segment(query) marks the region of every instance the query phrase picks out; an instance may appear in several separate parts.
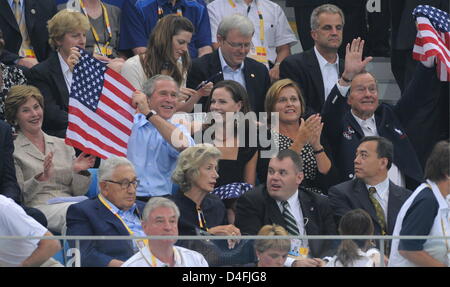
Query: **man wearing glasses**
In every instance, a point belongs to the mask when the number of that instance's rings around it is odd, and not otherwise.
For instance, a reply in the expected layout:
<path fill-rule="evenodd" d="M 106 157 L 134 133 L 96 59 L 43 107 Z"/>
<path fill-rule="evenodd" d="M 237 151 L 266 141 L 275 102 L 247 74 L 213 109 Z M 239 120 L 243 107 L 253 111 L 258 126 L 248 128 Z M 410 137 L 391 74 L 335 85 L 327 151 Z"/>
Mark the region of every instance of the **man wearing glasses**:
<path fill-rule="evenodd" d="M 133 165 L 128 159 L 121 157 L 111 157 L 101 163 L 98 173 L 98 178 L 100 193 L 97 198 L 87 200 L 70 206 L 67 213 L 67 235 L 86 235 L 95 236 L 106 235 L 119 236 L 124 235 L 145 236 L 141 224 L 141 214 L 144 208 L 144 203 L 136 200 L 136 189 L 138 182 Z M 141 248 L 144 247 L 144 242 L 137 240 L 107 240 L 103 241 L 95 240 L 80 240 L 81 266 L 104 267 L 118 267 Z M 75 241 L 69 241 L 70 248 L 75 248 Z"/>
<path fill-rule="evenodd" d="M 253 47 L 252 43 L 252 39 L 254 32 L 254 27 L 251 21 L 245 16 L 235 14 L 224 18 L 220 23 L 217 30 L 217 41 L 219 48 L 215 51 L 200 58 L 193 60 L 191 69 L 188 73 L 187 83 L 187 87 L 191 88 L 195 88 L 202 82 L 206 80 L 216 83 L 223 80 L 233 80 L 241 84 L 246 90 L 248 94 L 251 108 L 255 112 L 264 112 L 264 104 L 266 92 L 270 86 L 270 78 L 267 68 L 262 64 L 246 56 Z M 199 100 L 199 104 L 205 104 L 207 100 L 206 97 Z"/>

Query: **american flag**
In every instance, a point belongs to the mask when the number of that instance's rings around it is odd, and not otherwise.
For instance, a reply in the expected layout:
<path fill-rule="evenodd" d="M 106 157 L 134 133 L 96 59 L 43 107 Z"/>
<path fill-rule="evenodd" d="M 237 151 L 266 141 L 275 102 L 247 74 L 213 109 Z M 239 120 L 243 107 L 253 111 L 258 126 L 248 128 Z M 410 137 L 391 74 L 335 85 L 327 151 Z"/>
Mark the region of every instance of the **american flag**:
<path fill-rule="evenodd" d="M 413 58 L 420 61 L 426 61 L 429 57 L 436 56 L 436 64 L 438 76 L 441 81 L 450 81 L 450 31 L 449 33 L 450 19 L 449 14 L 432 6 L 426 5 L 418 5 L 413 12 L 418 25 L 418 31 L 413 51 Z"/>
<path fill-rule="evenodd" d="M 69 122 L 65 140 L 66 144 L 73 146 L 87 153 L 103 158 L 107 158 L 113 155 L 122 156 L 126 157 L 127 145 L 133 122 L 133 115 L 135 111 L 131 105 L 132 94 L 134 90 L 133 86 L 128 82 L 119 74 L 113 70 L 109 69 L 105 64 L 91 56 L 83 50 L 80 49 L 81 55 L 79 63 L 74 67 L 73 78 L 69 101 Z"/>

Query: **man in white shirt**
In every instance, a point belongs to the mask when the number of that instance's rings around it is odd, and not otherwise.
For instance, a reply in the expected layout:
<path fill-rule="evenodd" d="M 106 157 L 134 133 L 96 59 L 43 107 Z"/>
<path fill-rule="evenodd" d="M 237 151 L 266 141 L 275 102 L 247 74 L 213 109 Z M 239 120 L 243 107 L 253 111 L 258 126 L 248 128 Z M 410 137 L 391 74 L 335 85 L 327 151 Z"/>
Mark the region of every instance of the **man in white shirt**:
<path fill-rule="evenodd" d="M 60 243 L 56 240 L 51 239 L 23 239 L 21 240 L 9 239 L 7 240 L 0 240 L 0 267 L 16 267 L 21 266 L 25 267 L 54 266 L 62 266 L 57 261 L 51 258 L 53 255 L 61 249 Z M 25 211 L 11 199 L 0 194 L 0 236 L 53 236 L 50 232 L 36 221 L 25 213 Z"/>
<path fill-rule="evenodd" d="M 178 246 L 173 246 L 177 239 L 149 239 L 148 244 L 137 253 L 125 262 L 121 267 L 208 267 L 208 263 L 200 253 Z M 180 214 L 179 209 L 173 201 L 162 197 L 154 197 L 149 200 L 144 209 L 142 226 L 147 236 L 178 236 L 178 221 Z"/>
<path fill-rule="evenodd" d="M 336 223 L 340 221 L 341 217 L 345 215 L 348 211 L 360 208 L 366 211 L 371 217 L 374 224 L 374 235 L 381 235 L 392 234 L 398 212 L 403 204 L 411 194 L 411 191 L 396 185 L 388 179 L 388 171 L 392 163 L 394 155 L 394 148 L 391 142 L 385 138 L 376 136 L 363 137 L 356 151 L 356 156 L 354 160 L 355 179 L 344 182 L 330 188 L 329 193 L 330 202 L 334 211 Z"/>
<path fill-rule="evenodd" d="M 343 61 L 339 59 L 338 50 L 341 45 L 344 25 L 345 21 L 343 11 L 336 6 L 331 4 L 324 4 L 314 9 L 311 16 L 311 36 L 314 41 L 314 48 L 288 57 L 280 64 L 280 79 L 289 78 L 297 82 L 302 90 L 306 103 L 306 113 L 320 113 L 328 95 L 337 81 L 343 70 Z"/>
<path fill-rule="evenodd" d="M 243 194 L 237 201 L 235 225 L 240 229 L 242 234 L 248 234 L 253 235 L 257 234 L 261 227 L 267 224 L 275 224 L 283 226 L 291 235 L 336 235 L 337 233 L 332 211 L 326 197 L 299 187 L 303 179 L 303 163 L 301 157 L 293 150 L 287 149 L 281 151 L 269 161 L 269 165 L 266 185 L 261 185 Z M 291 244 L 291 253 L 296 259 L 289 257 L 284 265 L 289 266 L 305 266 L 314 267 L 321 266 L 324 262 L 319 259 L 335 252 L 332 240 L 293 240 Z"/>
<path fill-rule="evenodd" d="M 288 22 L 286 15 L 279 5 L 269 0 L 216 0 L 208 4 L 208 10 L 211 26 L 212 41 L 214 49 L 219 47 L 216 37 L 219 23 L 226 15 L 239 14 L 248 17 L 255 28 L 255 32 L 252 38 L 252 47 L 248 56 L 267 66 L 270 70 L 269 73 L 272 80 L 279 80 L 279 65 L 286 57 L 290 55 L 290 47 L 296 44 L 297 40 Z"/>

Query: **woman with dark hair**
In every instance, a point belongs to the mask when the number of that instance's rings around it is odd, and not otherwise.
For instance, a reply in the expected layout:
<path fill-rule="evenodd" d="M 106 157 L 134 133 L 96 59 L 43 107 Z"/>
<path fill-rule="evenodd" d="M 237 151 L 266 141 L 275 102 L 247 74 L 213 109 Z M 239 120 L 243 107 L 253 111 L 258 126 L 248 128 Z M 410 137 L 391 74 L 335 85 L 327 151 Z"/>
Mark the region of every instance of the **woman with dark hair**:
<path fill-rule="evenodd" d="M 417 236 L 446 236 L 447 238 L 440 239 L 413 240 L 395 239 L 392 241 L 392 245 L 389 262 L 389 267 L 450 267 L 450 241 L 448 238 L 450 234 L 450 144 L 446 141 L 440 141 L 435 146 L 426 163 L 425 170 L 425 174 L 426 182 L 419 186 L 403 205 L 398 214 L 393 234 L 395 236 L 399 235 L 404 236 L 410 235 Z"/>
<path fill-rule="evenodd" d="M 327 193 L 328 188 L 335 183 L 332 174 L 332 165 L 326 144 L 323 143 L 325 139 L 322 135 L 323 125 L 320 114 L 315 114 L 308 117 L 305 114 L 306 105 L 300 89 L 295 82 L 289 79 L 284 79 L 276 82 L 271 86 L 267 93 L 265 103 L 265 109 L 268 114 L 268 123 L 269 127 L 268 136 L 271 139 L 277 150 L 291 149 L 300 154 L 304 164 L 304 179 L 301 184 L 304 188 L 317 193 Z M 267 170 L 270 158 L 260 158 L 258 161 L 258 178 L 261 183 L 265 182 L 267 177 Z M 278 122 L 271 115 L 271 113 L 278 113 Z"/>
<path fill-rule="evenodd" d="M 369 248 L 372 242 L 368 239 L 353 240 L 351 239 L 343 239 L 340 245 L 335 256 L 327 259 L 330 261 L 324 267 L 372 267 L 379 266 L 380 258 L 380 254 L 378 250 L 374 248 Z M 361 209 L 356 209 L 348 212 L 342 217 L 339 226 L 339 231 L 340 235 L 373 235 L 374 227 L 369 214 L 365 211 Z"/>
<path fill-rule="evenodd" d="M 197 91 L 186 88 L 186 82 L 187 72 L 190 66 L 191 60 L 188 51 L 188 46 L 194 32 L 194 28 L 190 20 L 184 17 L 173 14 L 164 17 L 160 20 L 152 31 L 147 46 L 146 52 L 132 57 L 126 61 L 122 68 L 121 73 L 136 89 L 142 90 L 143 84 L 146 80 L 158 74 L 168 75 L 175 79 L 180 87 L 181 101 L 187 101 L 179 106 L 177 110 L 189 112 L 193 109 L 193 105 L 203 96 L 208 96 L 212 87 L 212 83 L 204 86 Z"/>
<path fill-rule="evenodd" d="M 209 118 L 206 120 L 211 123 L 204 126 L 202 131 L 194 135 L 195 142 L 202 142 L 211 143 L 220 150 L 221 155 L 218 167 L 219 178 L 217 180 L 216 187 L 219 187 L 230 184 L 235 184 L 235 188 L 231 187 L 233 189 L 237 188 L 239 192 L 243 192 L 248 189 L 248 185 L 243 185 L 239 183 L 245 183 L 251 185 L 255 185 L 256 179 L 256 167 L 258 152 L 257 145 L 251 146 L 250 129 L 254 128 L 254 122 L 242 118 L 250 111 L 250 107 L 247 93 L 243 86 L 237 82 L 230 80 L 226 80 L 217 83 L 214 87 L 206 105 Z M 238 196 L 231 198 L 227 198 L 221 197 L 226 205 L 228 212 L 228 219 L 230 223 L 234 223 L 234 204 Z"/>

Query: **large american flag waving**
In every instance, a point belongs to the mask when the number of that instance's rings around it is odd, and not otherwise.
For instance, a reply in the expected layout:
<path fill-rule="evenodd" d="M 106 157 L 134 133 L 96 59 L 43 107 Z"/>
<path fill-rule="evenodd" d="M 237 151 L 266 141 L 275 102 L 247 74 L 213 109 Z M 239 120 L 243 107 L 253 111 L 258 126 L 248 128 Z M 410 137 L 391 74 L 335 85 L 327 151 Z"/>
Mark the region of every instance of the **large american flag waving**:
<path fill-rule="evenodd" d="M 128 82 L 119 74 L 113 70 L 109 69 L 105 64 L 89 55 L 89 54 L 80 48 L 81 56 L 79 63 L 74 67 L 73 78 L 69 101 L 69 122 L 65 140 L 66 144 L 73 146 L 89 154 L 95 155 L 102 158 L 107 158 L 112 155 L 122 156 L 126 156 L 127 145 L 133 122 L 133 115 L 135 111 L 131 105 L 132 94 L 134 90 L 133 86 Z"/>
<path fill-rule="evenodd" d="M 450 18 L 449 14 L 434 7 L 427 5 L 418 5 L 413 12 L 413 14 L 416 18 L 418 31 L 413 51 L 413 58 L 420 61 L 426 61 L 429 57 L 436 56 L 436 64 L 438 76 L 441 81 L 450 81 L 450 34 L 449 30 L 450 22 Z"/>

